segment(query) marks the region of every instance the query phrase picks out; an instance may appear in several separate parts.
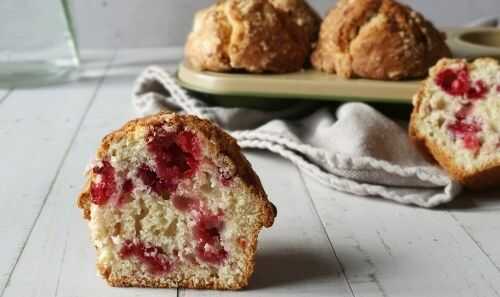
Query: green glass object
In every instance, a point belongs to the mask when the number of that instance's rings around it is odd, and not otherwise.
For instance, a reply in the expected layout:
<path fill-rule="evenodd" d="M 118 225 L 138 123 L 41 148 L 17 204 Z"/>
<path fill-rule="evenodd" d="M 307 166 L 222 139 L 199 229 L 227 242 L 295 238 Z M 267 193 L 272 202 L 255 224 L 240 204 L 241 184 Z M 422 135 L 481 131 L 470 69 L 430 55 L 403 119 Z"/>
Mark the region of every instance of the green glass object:
<path fill-rule="evenodd" d="M 34 87 L 49 84 L 57 83 L 74 79 L 78 76 L 79 58 L 70 16 L 66 0 L 1 0 L 0 5 L 0 87 L 6 88 L 17 87 Z"/>

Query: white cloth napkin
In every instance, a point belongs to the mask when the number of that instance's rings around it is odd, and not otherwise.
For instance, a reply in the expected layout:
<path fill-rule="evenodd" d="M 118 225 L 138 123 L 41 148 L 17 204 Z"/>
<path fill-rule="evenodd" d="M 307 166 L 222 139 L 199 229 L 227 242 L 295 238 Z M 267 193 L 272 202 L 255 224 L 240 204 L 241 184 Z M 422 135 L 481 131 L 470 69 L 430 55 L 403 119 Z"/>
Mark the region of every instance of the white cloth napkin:
<path fill-rule="evenodd" d="M 337 190 L 364 196 L 376 196 L 406 204 L 412 204 L 423 207 L 433 207 L 450 201 L 461 192 L 461 186 L 454 182 L 439 168 L 427 162 L 409 141 L 406 130 L 366 104 L 358 103 L 348 103 L 343 105 L 333 114 L 326 109 L 314 110 L 308 115 L 297 120 L 290 120 L 291 117 L 303 114 L 305 109 L 312 108 L 307 104 L 299 103 L 287 109 L 276 112 L 269 112 L 240 108 L 210 107 L 202 101 L 192 97 L 179 87 L 169 73 L 158 67 L 151 66 L 140 75 L 136 82 L 132 102 L 139 115 L 153 114 L 163 109 L 180 111 L 210 119 L 230 132 L 237 140 L 241 147 L 269 150 L 291 161 L 305 173 L 313 177 L 322 183 Z"/>

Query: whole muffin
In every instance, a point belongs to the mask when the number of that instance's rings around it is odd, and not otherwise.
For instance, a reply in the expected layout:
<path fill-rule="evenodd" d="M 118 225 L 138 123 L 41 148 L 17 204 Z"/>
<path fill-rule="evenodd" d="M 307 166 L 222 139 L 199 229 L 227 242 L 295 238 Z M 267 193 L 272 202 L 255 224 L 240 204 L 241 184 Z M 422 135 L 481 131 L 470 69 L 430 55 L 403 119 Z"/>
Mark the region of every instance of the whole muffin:
<path fill-rule="evenodd" d="M 245 71 L 255 73 L 269 72 L 274 73 L 280 73 L 297 71 L 303 68 L 312 49 L 312 45 L 316 40 L 321 19 L 304 0 L 222 0 L 210 7 L 197 13 L 194 20 L 193 30 L 188 37 L 185 52 L 186 59 L 197 69 L 220 72 L 237 71 Z"/>
<path fill-rule="evenodd" d="M 452 56 L 450 50 L 446 44 L 443 35 L 428 21 L 420 14 L 416 12 L 409 7 L 392 0 L 340 0 L 335 8 L 331 10 L 325 19 L 321 27 L 319 41 L 311 59 L 313 66 L 317 69 L 331 73 L 335 73 L 344 78 L 358 77 L 381 80 L 397 80 L 424 77 L 430 67 L 434 65 L 440 58 Z"/>

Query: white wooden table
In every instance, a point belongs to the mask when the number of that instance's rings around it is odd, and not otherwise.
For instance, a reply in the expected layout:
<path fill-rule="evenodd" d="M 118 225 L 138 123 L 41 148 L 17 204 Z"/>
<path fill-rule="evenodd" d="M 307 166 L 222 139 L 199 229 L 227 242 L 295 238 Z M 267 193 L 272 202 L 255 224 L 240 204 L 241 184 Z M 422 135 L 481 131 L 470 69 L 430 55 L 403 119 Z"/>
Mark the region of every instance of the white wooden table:
<path fill-rule="evenodd" d="M 269 153 L 253 151 L 246 153 L 260 177 L 271 199 L 279 210 L 275 226 L 262 232 L 257 259 L 257 269 L 249 289 L 239 292 L 213 292 L 176 289 L 159 290 L 110 288 L 96 274 L 94 264 L 95 254 L 90 242 L 87 227 L 75 205 L 75 198 L 83 183 L 83 169 L 93 156 L 101 137 L 134 116 L 129 97 L 134 79 L 147 64 L 159 64 L 174 69 L 181 52 L 178 48 L 158 50 L 125 50 L 112 53 L 84 53 L 83 79 L 68 84 L 25 90 L 0 90 L 0 297 L 39 297 L 120 296 L 436 296 L 500 296 L 500 197 L 499 193 L 467 194 L 448 206 L 437 210 L 428 210 L 394 204 L 375 198 L 362 198 L 340 193 L 324 187 L 300 173 L 292 164 Z"/>

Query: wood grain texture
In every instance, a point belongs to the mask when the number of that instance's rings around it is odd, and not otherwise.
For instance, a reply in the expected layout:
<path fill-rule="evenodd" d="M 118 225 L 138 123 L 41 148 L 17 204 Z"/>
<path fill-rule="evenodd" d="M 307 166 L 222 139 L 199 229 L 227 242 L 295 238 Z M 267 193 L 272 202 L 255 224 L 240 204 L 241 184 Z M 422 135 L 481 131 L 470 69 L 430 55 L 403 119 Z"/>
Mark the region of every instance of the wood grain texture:
<path fill-rule="evenodd" d="M 451 215 L 467 234 L 476 244 L 482 251 L 496 269 L 500 271 L 500 191 L 493 191 L 484 193 L 469 193 L 454 203 L 449 211 Z"/>
<path fill-rule="evenodd" d="M 330 238 L 334 243 L 334 247 L 356 296 L 500 296 L 500 273 L 480 247 L 471 238 L 450 214 L 447 210 L 429 210 L 393 204 L 374 198 L 361 198 L 327 189 L 305 176 L 305 182 Z"/>
<path fill-rule="evenodd" d="M 84 181 L 83 170 L 94 154 L 101 137 L 134 116 L 130 101 L 133 80 L 147 64 L 159 64 L 173 70 L 182 53 L 180 49 L 120 50 L 107 70 L 106 65 L 112 55 L 102 60 L 88 56 L 84 79 L 79 82 L 30 90 L 14 90 L 0 105 L 0 181 L 0 230 L 2 237 L 0 264 L 0 296 L 44 297 L 131 296 L 322 296 L 394 296 L 437 296 L 441 297 L 500 296 L 500 193 L 470 193 L 435 211 L 399 205 L 374 198 L 362 198 L 333 191 L 300 174 L 292 164 L 269 153 L 252 151 L 246 152 L 271 199 L 279 209 L 275 225 L 261 233 L 256 271 L 248 289 L 238 292 L 179 290 L 120 289 L 108 287 L 95 273 L 95 252 L 90 244 L 88 228 L 75 204 L 75 198 Z"/>
<path fill-rule="evenodd" d="M 75 134 L 99 84 L 99 79 L 89 78 L 77 82 L 57 87 L 52 86 L 37 89 L 17 90 L 11 93 L 8 98 L 0 106 L 0 137 L 1 141 L 0 152 L 1 157 L 0 176 L 2 183 L 0 190 L 0 231 L 2 235 L 2 242 L 8 242 L 2 246 L 2 257 L 0 257 L 0 293 L 3 291 L 10 278 L 12 270 L 24 248 L 27 240 L 53 186 L 53 180 L 58 173 L 61 165 L 71 145 Z M 105 56 L 97 56 L 95 63 L 89 63 L 89 67 L 97 67 L 99 76 L 104 70 L 110 55 L 106 52 Z M 83 69 L 83 78 L 87 74 Z"/>

